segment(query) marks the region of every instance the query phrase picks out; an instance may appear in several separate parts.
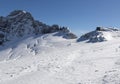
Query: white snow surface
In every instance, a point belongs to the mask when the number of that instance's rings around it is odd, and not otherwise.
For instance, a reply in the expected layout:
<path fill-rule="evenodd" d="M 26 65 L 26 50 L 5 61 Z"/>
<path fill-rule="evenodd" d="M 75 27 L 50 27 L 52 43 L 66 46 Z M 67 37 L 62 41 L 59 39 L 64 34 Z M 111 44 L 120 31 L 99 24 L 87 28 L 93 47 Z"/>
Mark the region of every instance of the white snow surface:
<path fill-rule="evenodd" d="M 120 38 L 115 38 L 108 41 L 103 42 L 91 43 L 86 43 L 85 41 L 81 42 L 76 42 L 76 38 L 75 40 L 67 40 L 61 37 L 55 36 L 52 35 L 54 34 L 45 34 L 47 35 L 37 36 L 26 36 L 26 37 L 13 40 L 14 41 L 6 42 L 4 45 L 0 46 L 0 84 L 120 84 Z M 109 36 L 107 33 L 108 37 L 106 38 L 109 38 Z"/>

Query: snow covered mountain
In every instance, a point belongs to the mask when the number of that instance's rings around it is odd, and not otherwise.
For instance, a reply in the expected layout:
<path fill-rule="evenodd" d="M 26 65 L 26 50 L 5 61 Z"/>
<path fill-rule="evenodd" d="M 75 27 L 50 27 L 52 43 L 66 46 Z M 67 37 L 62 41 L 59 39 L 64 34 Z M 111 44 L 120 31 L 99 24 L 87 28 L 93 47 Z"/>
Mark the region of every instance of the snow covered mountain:
<path fill-rule="evenodd" d="M 70 32 L 67 28 L 68 27 L 59 27 L 58 25 L 54 25 L 50 26 L 38 21 L 34 20 L 34 19 L 30 13 L 25 11 L 20 10 L 16 10 L 12 12 L 7 16 L 5 17 L 1 16 L 0 19 L 0 34 L 1 44 L 5 41 L 11 40 L 11 39 L 23 37 L 27 35 L 40 34 L 44 34 L 58 32 L 60 36 L 62 36 L 67 39 L 72 39 L 77 38 L 77 36 Z"/>
<path fill-rule="evenodd" d="M 64 27 L 60 28 L 60 27 L 56 25 L 50 26 L 44 24 L 38 21 L 35 21 L 31 16 L 31 14 L 24 11 L 18 10 L 20 11 L 15 11 L 6 17 L 1 17 L 0 20 L 0 36 L 1 43 L 4 39 L 3 45 L 2 42 L 0 46 L 0 84 L 120 84 L 120 30 L 112 28 L 107 28 L 97 27 L 97 29 L 96 30 L 89 33 L 83 35 L 79 38 L 77 38 L 76 37 L 73 33 L 69 32 L 69 30 Z M 75 38 L 77 39 L 71 39 L 71 38 Z"/>
<path fill-rule="evenodd" d="M 90 32 L 83 35 L 77 40 L 79 42 L 84 41 L 96 43 L 94 42 L 101 42 L 110 40 L 120 37 L 120 30 L 113 28 L 109 28 L 97 27 L 95 31 Z"/>

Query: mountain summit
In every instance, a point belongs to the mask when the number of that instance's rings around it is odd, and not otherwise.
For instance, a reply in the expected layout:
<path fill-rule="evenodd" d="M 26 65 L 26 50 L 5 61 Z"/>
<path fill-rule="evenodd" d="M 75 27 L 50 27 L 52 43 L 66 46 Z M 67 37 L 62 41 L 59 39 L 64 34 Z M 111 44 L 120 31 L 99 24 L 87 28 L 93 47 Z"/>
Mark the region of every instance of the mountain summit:
<path fill-rule="evenodd" d="M 60 35 L 67 39 L 72 39 L 77 38 L 77 36 L 70 32 L 67 27 L 59 27 L 61 26 L 54 24 L 56 25 L 49 26 L 51 25 L 47 25 L 41 22 L 34 19 L 30 13 L 22 10 L 16 10 L 12 12 L 7 16 L 5 17 L 1 16 L 0 19 L 0 44 L 1 44 L 6 41 L 9 40 L 10 40 L 16 37 L 19 38 L 17 37 L 22 37 L 26 35 L 39 34 L 44 34 L 58 32 L 59 34 Z"/>
<path fill-rule="evenodd" d="M 83 35 L 77 40 L 78 42 L 85 41 L 94 43 L 97 42 L 101 42 L 110 40 L 114 38 L 120 37 L 120 31 L 118 29 L 112 28 L 98 27 L 97 26 L 96 30 L 90 32 Z"/>

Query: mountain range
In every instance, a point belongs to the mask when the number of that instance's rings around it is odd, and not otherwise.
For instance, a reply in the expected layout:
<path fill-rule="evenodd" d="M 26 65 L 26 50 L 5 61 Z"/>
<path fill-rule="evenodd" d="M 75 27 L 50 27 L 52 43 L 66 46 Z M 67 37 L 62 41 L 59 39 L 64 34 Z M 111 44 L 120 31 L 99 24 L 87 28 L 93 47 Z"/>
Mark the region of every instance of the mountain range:
<path fill-rule="evenodd" d="M 34 19 L 30 13 L 22 10 L 15 10 L 5 17 L 1 16 L 0 19 L 0 84 L 120 84 L 120 32 L 119 28 L 102 27 L 98 27 L 94 30 L 84 34 L 79 37 L 78 37 L 74 34 L 66 27 L 62 27 L 56 24 L 55 24 L 51 26 L 39 21 L 35 20 Z"/>

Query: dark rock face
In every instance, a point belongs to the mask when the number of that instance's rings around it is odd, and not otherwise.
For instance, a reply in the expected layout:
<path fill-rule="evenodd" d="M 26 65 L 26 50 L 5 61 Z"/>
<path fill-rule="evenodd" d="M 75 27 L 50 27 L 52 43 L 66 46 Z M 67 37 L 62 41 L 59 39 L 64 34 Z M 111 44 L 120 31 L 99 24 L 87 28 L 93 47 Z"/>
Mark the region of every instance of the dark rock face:
<path fill-rule="evenodd" d="M 8 25 L 7 28 L 9 31 L 8 32 L 13 35 L 19 37 L 26 35 L 24 34 L 30 34 L 34 32 L 32 31 L 34 31 L 32 26 L 34 22 L 34 20 L 31 14 L 27 12 L 20 10 L 16 10 L 12 12 L 7 16 Z"/>
<path fill-rule="evenodd" d="M 8 40 L 9 39 L 16 37 L 22 37 L 26 35 L 37 34 L 44 34 L 57 32 L 61 32 L 65 34 L 69 33 L 68 34 L 67 36 L 66 34 L 66 38 L 68 35 L 68 39 L 70 35 L 71 36 L 70 34 L 69 36 L 70 31 L 65 27 L 60 27 L 60 26 L 55 24 L 55 25 L 50 26 L 43 23 L 39 21 L 34 20 L 34 19 L 30 13 L 22 10 L 16 10 L 12 12 L 8 15 L 9 16 L 3 17 L 1 15 L 0 20 L 0 32 L 1 30 L 4 34 L 5 32 L 5 36 Z M 2 34 L 0 37 L 1 39 Z"/>

